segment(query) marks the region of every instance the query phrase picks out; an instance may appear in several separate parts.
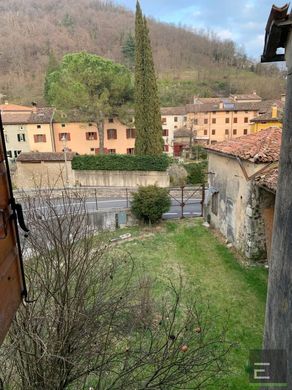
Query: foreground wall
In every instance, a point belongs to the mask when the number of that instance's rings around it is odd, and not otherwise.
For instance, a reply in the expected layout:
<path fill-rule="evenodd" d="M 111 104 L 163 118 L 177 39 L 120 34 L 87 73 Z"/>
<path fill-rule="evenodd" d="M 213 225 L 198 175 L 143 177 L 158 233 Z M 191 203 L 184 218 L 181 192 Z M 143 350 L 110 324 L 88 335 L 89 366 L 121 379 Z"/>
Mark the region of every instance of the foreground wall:
<path fill-rule="evenodd" d="M 168 173 L 156 171 L 152 172 L 136 171 L 84 171 L 72 170 L 71 165 L 71 161 L 67 161 L 68 185 L 73 186 L 108 187 L 119 187 L 136 188 L 139 186 L 153 185 L 155 184 L 161 187 L 169 187 L 170 183 Z M 13 178 L 14 185 L 19 189 L 24 189 L 62 187 L 66 182 L 66 171 L 64 162 L 17 162 L 17 168 Z"/>
<path fill-rule="evenodd" d="M 209 153 L 209 165 L 208 169 L 209 175 L 210 194 L 206 211 L 206 217 L 210 222 L 211 226 L 216 228 L 238 249 L 248 258 L 255 259 L 267 258 L 265 227 L 262 212 L 260 191 L 259 187 L 255 185 L 253 181 L 247 181 L 244 176 L 239 164 L 236 159 L 223 157 L 214 153 Z M 244 162 L 243 163 L 249 175 L 253 174 L 260 169 L 263 165 Z"/>
<path fill-rule="evenodd" d="M 132 187 L 134 188 L 140 186 L 153 185 L 155 184 L 161 187 L 169 187 L 170 183 L 169 178 L 167 172 L 149 171 L 95 171 L 79 171 L 74 171 L 75 177 L 75 184 L 83 186 L 93 186 L 97 187 L 101 186 L 124 187 Z"/>

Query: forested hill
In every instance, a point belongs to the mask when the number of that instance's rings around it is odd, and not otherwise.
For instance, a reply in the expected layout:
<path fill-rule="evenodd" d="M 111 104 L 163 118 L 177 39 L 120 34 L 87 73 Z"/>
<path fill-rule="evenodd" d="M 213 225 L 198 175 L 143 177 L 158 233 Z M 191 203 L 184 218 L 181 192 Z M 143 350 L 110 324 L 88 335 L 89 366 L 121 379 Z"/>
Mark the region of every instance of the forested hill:
<path fill-rule="evenodd" d="M 0 55 L 0 92 L 10 99 L 18 100 L 24 103 L 33 100 L 41 102 L 44 76 L 48 66 L 49 58 L 55 57 L 59 59 L 67 52 L 87 51 L 124 63 L 125 59 L 123 48 L 134 28 L 134 13 L 109 1 L 93 0 L 9 0 L 0 2 L 0 38 L 1 42 Z M 274 69 L 275 86 L 268 84 L 261 78 L 267 76 L 266 70 L 252 65 L 245 56 L 237 52 L 234 43 L 230 41 L 221 42 L 214 36 L 192 32 L 166 24 L 150 20 L 149 24 L 156 67 L 161 79 L 161 88 L 162 100 L 164 104 L 182 103 L 187 99 L 187 95 L 198 92 L 204 95 L 229 92 L 248 92 L 259 84 L 259 93 L 268 97 L 279 92 L 283 85 L 279 82 L 279 73 Z M 177 98 L 170 94 L 177 90 Z M 246 83 L 245 76 L 251 78 Z"/>

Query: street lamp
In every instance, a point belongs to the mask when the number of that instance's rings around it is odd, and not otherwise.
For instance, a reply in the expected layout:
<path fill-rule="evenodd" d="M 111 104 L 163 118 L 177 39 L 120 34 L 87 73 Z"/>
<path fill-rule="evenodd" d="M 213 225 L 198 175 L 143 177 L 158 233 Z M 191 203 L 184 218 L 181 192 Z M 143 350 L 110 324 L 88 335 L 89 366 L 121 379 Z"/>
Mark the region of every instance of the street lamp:
<path fill-rule="evenodd" d="M 63 144 L 64 159 L 65 165 L 65 180 L 67 186 L 69 183 L 68 175 L 67 158 L 67 138 L 65 134 L 64 133 L 61 139 L 61 140 Z"/>

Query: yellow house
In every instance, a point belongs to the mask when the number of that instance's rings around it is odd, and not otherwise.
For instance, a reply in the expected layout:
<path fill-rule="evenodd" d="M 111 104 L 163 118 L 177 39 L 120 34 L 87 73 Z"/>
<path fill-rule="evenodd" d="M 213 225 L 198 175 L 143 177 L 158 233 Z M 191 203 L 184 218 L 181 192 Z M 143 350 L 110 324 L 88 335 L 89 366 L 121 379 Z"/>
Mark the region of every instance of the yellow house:
<path fill-rule="evenodd" d="M 30 151 L 35 152 L 55 152 L 55 142 L 53 128 L 53 118 L 55 110 L 49 107 L 44 108 L 35 108 L 32 113 L 27 125 L 27 129 L 28 141 L 30 147 Z"/>
<path fill-rule="evenodd" d="M 260 131 L 271 127 L 275 127 L 282 128 L 282 120 L 283 114 L 282 110 L 280 110 L 276 104 L 274 104 L 269 111 L 252 119 L 250 125 L 251 133 L 259 132 Z"/>

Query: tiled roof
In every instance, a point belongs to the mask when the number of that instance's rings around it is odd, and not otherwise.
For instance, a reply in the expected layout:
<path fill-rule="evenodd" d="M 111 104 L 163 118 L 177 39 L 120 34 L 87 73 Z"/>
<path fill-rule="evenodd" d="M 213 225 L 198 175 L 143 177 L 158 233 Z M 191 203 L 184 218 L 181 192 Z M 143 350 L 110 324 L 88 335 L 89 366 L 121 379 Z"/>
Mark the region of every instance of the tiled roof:
<path fill-rule="evenodd" d="M 194 104 L 198 103 L 199 104 L 204 104 L 202 103 L 209 104 L 213 104 L 220 103 L 221 100 L 222 102 L 222 98 L 218 97 L 202 98 L 195 96 L 194 99 Z"/>
<path fill-rule="evenodd" d="M 217 103 L 191 104 L 187 104 L 186 106 L 186 110 L 188 113 L 205 112 L 229 111 L 259 111 L 259 106 L 260 102 L 249 102 L 245 103 L 231 102 L 232 103 L 228 102 L 224 105 Z"/>
<path fill-rule="evenodd" d="M 283 118 L 283 114 L 280 110 L 280 113 L 279 111 L 277 117 L 272 117 L 272 112 L 270 111 L 256 117 L 251 120 L 251 122 L 282 122 Z"/>
<path fill-rule="evenodd" d="M 262 98 L 255 93 L 251 93 L 253 94 L 243 94 L 231 95 L 235 101 L 246 100 L 262 100 Z"/>
<path fill-rule="evenodd" d="M 54 112 L 53 108 L 48 107 L 46 108 L 37 108 L 33 110 L 25 112 L 26 111 L 3 111 L 2 116 L 3 124 L 39 124 L 43 124 L 50 123 Z"/>
<path fill-rule="evenodd" d="M 65 160 L 64 153 L 46 152 L 29 152 L 27 153 L 22 153 L 17 157 L 17 161 L 20 162 L 32 162 L 51 161 L 63 161 Z M 77 153 L 71 152 L 67 152 L 66 155 L 67 161 L 71 161 L 76 154 L 77 156 Z"/>
<path fill-rule="evenodd" d="M 185 115 L 186 113 L 186 108 L 183 106 L 179 106 L 181 107 L 162 107 L 161 110 L 161 114 L 164 115 Z"/>
<path fill-rule="evenodd" d="M 279 160 L 282 131 L 276 127 L 271 127 L 269 128 L 249 135 L 218 143 L 214 145 L 209 145 L 206 149 L 210 152 L 218 152 L 218 153 L 236 157 L 256 163 L 263 163 L 274 162 Z"/>
<path fill-rule="evenodd" d="M 276 192 L 277 188 L 278 176 L 279 171 L 278 167 L 275 167 L 267 172 L 267 173 L 259 175 L 256 179 L 257 184 L 268 189 L 269 190 L 273 192 Z"/>
<path fill-rule="evenodd" d="M 186 137 L 190 137 L 191 135 L 191 131 L 185 127 L 178 129 L 174 131 L 174 138 Z"/>
<path fill-rule="evenodd" d="M 31 106 L 24 106 L 13 104 L 1 104 L 0 107 L 0 111 L 12 111 L 16 112 L 21 111 L 31 111 L 35 108 Z"/>

